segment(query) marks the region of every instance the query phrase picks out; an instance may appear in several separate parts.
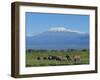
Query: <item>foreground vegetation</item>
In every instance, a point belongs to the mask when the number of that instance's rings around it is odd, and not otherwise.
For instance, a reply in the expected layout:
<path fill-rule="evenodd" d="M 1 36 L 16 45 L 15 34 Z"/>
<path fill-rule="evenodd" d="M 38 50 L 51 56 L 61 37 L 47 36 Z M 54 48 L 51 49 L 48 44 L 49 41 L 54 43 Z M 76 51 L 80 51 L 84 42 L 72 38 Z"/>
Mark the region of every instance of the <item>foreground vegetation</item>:
<path fill-rule="evenodd" d="M 85 49 L 81 50 L 75 50 L 72 49 L 68 50 L 58 50 L 60 51 L 56 50 L 26 50 L 26 67 L 42 66 L 51 66 L 66 65 L 76 65 L 85 64 L 89 64 L 89 51 Z"/>

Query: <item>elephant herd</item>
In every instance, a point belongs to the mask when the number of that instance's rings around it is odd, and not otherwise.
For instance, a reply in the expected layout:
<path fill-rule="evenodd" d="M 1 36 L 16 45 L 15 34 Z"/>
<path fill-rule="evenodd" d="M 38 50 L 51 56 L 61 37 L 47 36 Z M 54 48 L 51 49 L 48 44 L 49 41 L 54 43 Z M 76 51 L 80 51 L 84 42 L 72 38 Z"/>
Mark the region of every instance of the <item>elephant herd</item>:
<path fill-rule="evenodd" d="M 52 60 L 61 61 L 69 61 L 80 62 L 81 61 L 81 57 L 79 55 L 71 56 L 68 55 L 64 56 L 54 56 L 50 55 L 46 57 L 39 57 L 38 55 L 37 60 L 45 60 L 54 61 Z"/>

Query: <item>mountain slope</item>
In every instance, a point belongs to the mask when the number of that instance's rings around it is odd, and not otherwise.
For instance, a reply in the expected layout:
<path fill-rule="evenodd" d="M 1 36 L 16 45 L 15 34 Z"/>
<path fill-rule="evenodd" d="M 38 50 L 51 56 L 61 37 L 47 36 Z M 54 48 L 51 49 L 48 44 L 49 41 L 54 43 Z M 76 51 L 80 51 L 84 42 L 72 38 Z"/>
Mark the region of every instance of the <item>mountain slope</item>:
<path fill-rule="evenodd" d="M 51 29 L 46 32 L 44 32 L 40 34 L 30 37 L 26 37 L 26 48 L 29 49 L 58 49 L 56 50 L 63 49 L 70 49 L 68 48 L 75 49 L 80 49 L 89 48 L 89 34 L 82 34 L 78 32 L 69 30 L 69 31 L 65 29 L 62 28 L 62 30 L 60 29 Z"/>

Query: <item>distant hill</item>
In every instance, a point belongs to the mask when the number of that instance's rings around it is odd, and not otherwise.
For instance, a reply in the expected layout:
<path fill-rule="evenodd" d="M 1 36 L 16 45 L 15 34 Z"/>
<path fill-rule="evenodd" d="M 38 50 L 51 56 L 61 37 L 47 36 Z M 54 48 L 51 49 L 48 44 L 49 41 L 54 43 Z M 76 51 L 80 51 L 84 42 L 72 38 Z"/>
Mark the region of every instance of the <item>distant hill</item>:
<path fill-rule="evenodd" d="M 29 37 L 26 37 L 26 48 L 29 49 L 38 49 L 36 50 L 40 49 L 43 50 L 41 49 L 52 50 L 57 50 L 72 49 L 80 49 L 89 48 L 89 35 L 90 34 L 81 32 L 68 29 L 61 27 L 59 28 L 54 28 L 50 29 L 47 31 L 37 35 Z"/>

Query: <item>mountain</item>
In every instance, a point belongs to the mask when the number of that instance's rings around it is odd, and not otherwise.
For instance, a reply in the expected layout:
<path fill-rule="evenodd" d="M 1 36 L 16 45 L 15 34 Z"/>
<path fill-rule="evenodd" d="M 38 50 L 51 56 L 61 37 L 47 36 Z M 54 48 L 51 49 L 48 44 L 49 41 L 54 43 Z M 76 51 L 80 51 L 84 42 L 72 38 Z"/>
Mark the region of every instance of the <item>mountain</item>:
<path fill-rule="evenodd" d="M 80 49 L 89 48 L 89 34 L 78 31 L 67 29 L 63 27 L 59 27 L 57 28 L 52 28 L 47 31 L 37 35 L 29 37 L 26 37 L 26 48 L 29 49 L 44 49 L 48 50 L 46 49 L 52 50 L 52 49 L 56 50 L 69 49 Z"/>

